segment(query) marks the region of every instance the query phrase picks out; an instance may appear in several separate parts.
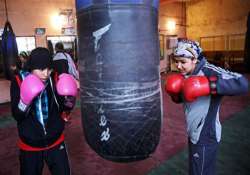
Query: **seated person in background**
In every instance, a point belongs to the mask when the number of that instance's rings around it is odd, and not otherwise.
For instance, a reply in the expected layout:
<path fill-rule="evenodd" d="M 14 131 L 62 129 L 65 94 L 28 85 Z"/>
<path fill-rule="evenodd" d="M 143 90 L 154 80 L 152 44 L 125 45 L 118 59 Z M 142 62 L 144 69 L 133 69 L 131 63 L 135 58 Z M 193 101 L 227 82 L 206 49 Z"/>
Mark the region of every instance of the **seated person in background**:
<path fill-rule="evenodd" d="M 29 56 L 25 51 L 21 51 L 23 52 L 20 52 L 17 62 L 17 68 L 20 70 L 27 70 L 27 62 L 29 58 Z"/>
<path fill-rule="evenodd" d="M 23 70 L 27 70 L 27 61 L 29 58 L 28 54 L 26 52 L 22 51 L 18 56 L 14 65 L 10 65 L 10 69 L 12 72 L 14 76 L 16 74 L 19 73 L 19 71 Z"/>

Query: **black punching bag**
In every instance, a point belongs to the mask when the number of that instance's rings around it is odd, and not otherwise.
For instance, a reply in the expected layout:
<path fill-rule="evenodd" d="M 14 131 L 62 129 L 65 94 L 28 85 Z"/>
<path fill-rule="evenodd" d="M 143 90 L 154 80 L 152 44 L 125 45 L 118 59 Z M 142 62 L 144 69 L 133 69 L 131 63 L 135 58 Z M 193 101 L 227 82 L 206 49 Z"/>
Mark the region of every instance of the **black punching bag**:
<path fill-rule="evenodd" d="M 4 30 L 2 34 L 2 43 L 1 47 L 3 56 L 3 65 L 4 75 L 7 80 L 11 80 L 13 76 L 14 72 L 14 67 L 16 67 L 16 64 L 18 56 L 18 51 L 15 34 L 14 33 L 11 24 L 7 21 L 5 24 Z"/>
<path fill-rule="evenodd" d="M 82 123 L 86 139 L 91 148 L 102 157 L 109 160 L 117 162 L 130 162 L 144 159 L 154 152 L 159 142 L 161 128 L 162 116 L 160 76 L 159 71 L 159 53 L 158 26 L 158 0 L 76 0 L 79 48 L 78 53 L 79 60 L 81 100 Z"/>

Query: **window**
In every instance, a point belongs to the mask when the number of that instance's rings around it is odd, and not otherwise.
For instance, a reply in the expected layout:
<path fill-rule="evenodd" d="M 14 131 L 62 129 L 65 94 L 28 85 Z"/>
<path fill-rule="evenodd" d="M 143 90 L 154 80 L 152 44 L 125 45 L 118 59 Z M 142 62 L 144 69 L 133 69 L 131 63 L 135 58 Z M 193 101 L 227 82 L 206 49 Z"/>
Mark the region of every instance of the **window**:
<path fill-rule="evenodd" d="M 164 39 L 165 39 L 164 35 L 160 34 L 159 36 L 159 40 L 160 52 L 160 58 L 161 60 L 164 59 L 164 48 L 165 50 L 164 45 Z"/>
<path fill-rule="evenodd" d="M 76 36 L 70 35 L 72 36 L 47 36 L 47 42 L 49 42 L 50 41 L 53 47 L 53 51 L 54 53 L 55 44 L 58 42 L 62 42 L 64 46 L 65 51 L 69 53 L 72 57 L 74 61 L 77 61 L 76 56 Z"/>
<path fill-rule="evenodd" d="M 31 50 L 35 49 L 36 45 L 35 42 L 35 37 L 31 36 L 27 36 L 29 37 L 16 37 L 17 44 L 18 50 L 19 53 L 23 51 L 27 52 L 31 52 Z"/>
<path fill-rule="evenodd" d="M 73 46 L 76 37 L 74 36 L 48 36 L 47 39 L 48 42 L 50 40 L 52 43 L 54 49 L 56 43 L 58 42 L 62 42 L 64 45 L 65 50 L 72 49 L 74 48 L 74 44 Z"/>

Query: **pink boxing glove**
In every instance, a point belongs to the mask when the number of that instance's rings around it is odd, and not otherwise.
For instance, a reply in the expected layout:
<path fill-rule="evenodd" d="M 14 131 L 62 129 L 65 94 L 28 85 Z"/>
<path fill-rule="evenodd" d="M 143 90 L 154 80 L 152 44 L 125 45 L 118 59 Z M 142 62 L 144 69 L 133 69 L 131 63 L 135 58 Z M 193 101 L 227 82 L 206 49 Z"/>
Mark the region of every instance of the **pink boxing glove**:
<path fill-rule="evenodd" d="M 58 94 L 62 96 L 71 96 L 75 97 L 77 94 L 77 85 L 75 79 L 69 74 L 64 73 L 60 75 L 56 87 Z"/>
<path fill-rule="evenodd" d="M 20 110 L 25 111 L 27 108 L 30 103 L 31 105 L 32 100 L 44 90 L 45 86 L 43 82 L 36 76 L 32 74 L 31 74 L 26 77 L 25 78 L 22 82 L 20 88 L 20 101 L 18 105 L 18 106 Z"/>

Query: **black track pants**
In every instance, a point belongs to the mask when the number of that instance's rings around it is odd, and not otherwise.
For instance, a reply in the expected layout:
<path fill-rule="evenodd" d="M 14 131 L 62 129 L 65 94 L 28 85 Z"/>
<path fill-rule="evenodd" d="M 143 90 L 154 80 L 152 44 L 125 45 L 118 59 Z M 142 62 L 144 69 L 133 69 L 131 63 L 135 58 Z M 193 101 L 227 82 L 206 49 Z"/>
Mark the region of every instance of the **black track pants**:
<path fill-rule="evenodd" d="M 189 140 L 189 175 L 215 175 L 216 165 L 216 160 L 217 152 L 219 144 L 217 143 L 206 145 L 192 144 Z"/>
<path fill-rule="evenodd" d="M 20 175 L 42 175 L 42 171 L 44 166 L 44 162 L 47 164 L 50 171 L 52 175 L 70 175 L 70 170 L 68 157 L 66 147 L 64 143 L 64 142 L 51 149 L 44 151 L 26 151 L 20 150 L 19 161 L 20 159 Z"/>

